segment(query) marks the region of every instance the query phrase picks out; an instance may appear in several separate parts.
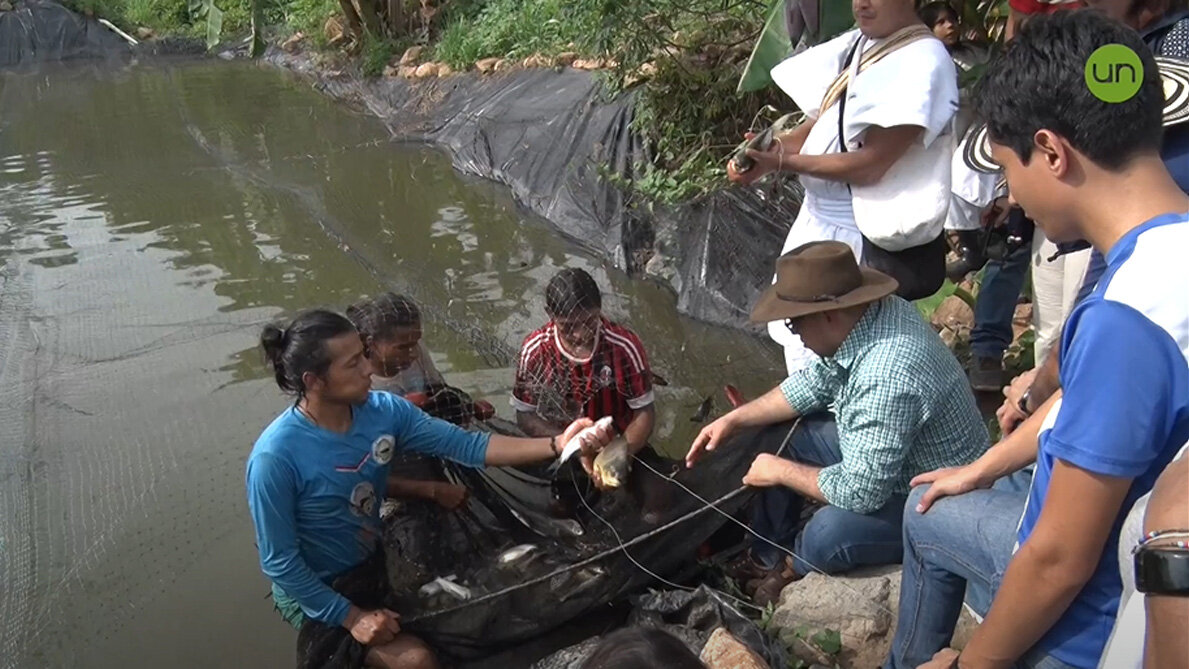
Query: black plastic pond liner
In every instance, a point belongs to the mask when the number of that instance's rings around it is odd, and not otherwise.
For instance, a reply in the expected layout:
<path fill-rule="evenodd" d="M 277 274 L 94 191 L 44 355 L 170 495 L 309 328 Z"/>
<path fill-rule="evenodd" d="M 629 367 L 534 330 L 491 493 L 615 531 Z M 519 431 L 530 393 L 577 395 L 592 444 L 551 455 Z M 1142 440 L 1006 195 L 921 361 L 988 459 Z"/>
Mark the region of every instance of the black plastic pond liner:
<path fill-rule="evenodd" d="M 620 601 L 648 586 L 661 587 L 656 577 L 668 578 L 697 561 L 700 547 L 728 520 L 673 483 L 680 482 L 727 514 L 738 514 L 755 492 L 741 486 L 741 478 L 758 452 L 778 452 L 788 436 L 791 423 L 740 432 L 691 470 L 655 455 L 647 460 L 650 470 L 637 460 L 623 489 L 601 494 L 588 487 L 584 474 L 562 470 L 557 477 L 584 495 L 572 517 L 558 517 L 551 509 L 550 481 L 545 472 L 495 468 L 484 471 L 447 467 L 447 476 L 470 487 L 473 496 L 465 509 L 448 513 L 429 503 L 406 503 L 387 523 L 384 541 L 394 606 L 402 613 L 402 627 L 426 639 L 445 657 L 454 661 L 473 660 L 499 652 L 591 614 L 610 602 Z M 422 589 L 440 576 L 465 589 L 465 597 L 445 591 L 429 592 Z M 510 548 L 532 544 L 522 557 L 506 559 Z"/>
<path fill-rule="evenodd" d="M 57 3 L 40 0 L 15 0 L 13 11 L 0 11 L 0 67 L 21 67 L 41 62 L 67 60 L 81 58 L 100 58 L 129 52 L 129 43 L 93 19 L 76 14 Z"/>
<path fill-rule="evenodd" d="M 788 666 L 787 653 L 781 645 L 773 642 L 748 618 L 719 593 L 702 585 L 693 591 L 673 590 L 652 591 L 634 598 L 634 607 L 626 622 L 631 625 L 659 628 L 681 639 L 695 654 L 699 654 L 713 631 L 721 627 L 727 629 L 735 638 L 760 654 L 773 669 Z M 556 652 L 532 665 L 532 669 L 580 669 L 583 661 L 601 640 L 595 637 Z"/>
<path fill-rule="evenodd" d="M 744 326 L 752 304 L 771 279 L 774 264 L 803 195 L 795 181 L 781 181 L 768 192 L 733 187 L 671 210 L 635 205 L 623 188 L 649 160 L 648 149 L 633 130 L 634 96 L 631 92 L 608 100 L 597 75 L 574 69 L 527 69 L 485 76 L 472 73 L 414 83 L 395 76 L 364 80 L 351 74 L 319 71 L 306 56 L 273 50 L 267 57 L 272 63 L 315 78 L 317 88 L 332 97 L 361 107 L 384 120 L 397 140 L 434 143 L 447 149 L 458 170 L 506 184 L 520 204 L 549 221 L 563 235 L 635 276 L 649 276 L 669 284 L 677 294 L 679 311 L 699 319 L 737 327 Z"/>

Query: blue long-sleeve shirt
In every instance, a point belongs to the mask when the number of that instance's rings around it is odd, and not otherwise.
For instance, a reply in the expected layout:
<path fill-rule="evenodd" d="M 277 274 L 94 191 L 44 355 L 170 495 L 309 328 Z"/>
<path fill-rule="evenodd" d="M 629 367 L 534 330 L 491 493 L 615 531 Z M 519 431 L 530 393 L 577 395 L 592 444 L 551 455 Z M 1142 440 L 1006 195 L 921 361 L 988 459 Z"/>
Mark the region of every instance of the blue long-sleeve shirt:
<path fill-rule="evenodd" d="M 254 522 L 262 572 L 283 592 L 297 601 L 307 617 L 331 625 L 342 625 L 351 603 L 329 587 L 330 580 L 364 561 L 375 550 L 381 530 L 379 508 L 385 490 L 392 456 L 399 451 L 414 451 L 448 459 L 467 466 L 482 467 L 490 435 L 465 431 L 449 423 L 429 417 L 409 402 L 386 392 L 372 391 L 365 403 L 353 407 L 352 427 L 346 434 L 331 432 L 315 425 L 293 406 L 281 414 L 261 434 L 248 458 L 246 472 L 248 506 Z"/>

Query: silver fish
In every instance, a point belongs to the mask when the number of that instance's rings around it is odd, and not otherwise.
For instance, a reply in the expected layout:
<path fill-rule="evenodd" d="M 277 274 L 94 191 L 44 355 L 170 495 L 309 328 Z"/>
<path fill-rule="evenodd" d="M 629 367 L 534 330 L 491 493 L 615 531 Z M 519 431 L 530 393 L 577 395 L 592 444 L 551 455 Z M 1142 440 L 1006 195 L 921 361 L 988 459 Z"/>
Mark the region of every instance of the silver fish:
<path fill-rule="evenodd" d="M 498 558 L 499 565 L 507 565 L 518 561 L 525 556 L 537 550 L 537 546 L 533 544 L 521 544 L 505 551 Z"/>
<path fill-rule="evenodd" d="M 580 450 L 583 443 L 588 440 L 593 433 L 601 428 L 609 429 L 613 422 L 613 417 L 607 416 L 595 421 L 595 424 L 582 430 L 568 441 L 565 445 L 558 459 L 558 465 L 562 464 Z"/>
<path fill-rule="evenodd" d="M 458 599 L 466 601 L 473 597 L 471 590 L 452 581 L 453 575 L 449 577 L 439 577 L 426 584 L 419 590 L 419 594 L 423 597 L 428 598 L 440 592 L 444 592 Z"/>

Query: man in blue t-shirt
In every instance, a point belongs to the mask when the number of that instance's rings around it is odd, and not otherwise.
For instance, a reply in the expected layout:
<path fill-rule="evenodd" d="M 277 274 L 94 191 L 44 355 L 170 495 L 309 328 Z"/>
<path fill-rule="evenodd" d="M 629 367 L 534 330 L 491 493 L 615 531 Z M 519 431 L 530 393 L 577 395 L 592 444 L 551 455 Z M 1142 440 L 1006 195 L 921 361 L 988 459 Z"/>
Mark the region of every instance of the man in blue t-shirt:
<path fill-rule="evenodd" d="M 315 310 L 300 315 L 285 329 L 267 326 L 260 341 L 281 390 L 298 396 L 296 403 L 278 416 L 259 437 L 247 461 L 246 488 L 262 570 L 271 581 L 278 611 L 300 631 L 298 649 L 301 666 L 321 666 L 328 654 L 355 665 L 418 669 L 438 667 L 435 656 L 423 642 L 400 630 L 399 615 L 383 606 L 384 562 L 377 546 L 381 531 L 379 507 L 384 494 L 393 489 L 389 469 L 394 455 L 404 451 L 423 453 L 472 467 L 529 463 L 555 458 L 568 440 L 592 422 L 584 418 L 570 425 L 559 438 L 525 439 L 469 432 L 425 414 L 408 401 L 383 391 L 371 392 L 371 371 L 359 334 L 349 320 L 334 312 Z M 599 427 L 583 446 L 582 463 L 589 473 L 592 455 L 610 440 L 610 433 Z M 333 587 L 339 582 L 378 584 L 340 592 Z"/>
<path fill-rule="evenodd" d="M 1134 29 L 1156 55 L 1189 61 L 1189 11 L 1165 0 L 1086 0 L 1086 5 Z M 1055 392 L 1059 386 L 1059 356 L 1055 350 L 1044 361 L 1037 360 L 1037 369 L 1017 377 L 1005 392 L 1005 400 L 998 413 L 1000 427 L 1006 435 Z M 1189 122 L 1165 127 L 1161 156 L 1173 179 L 1183 191 L 1189 193 Z M 1075 303 L 1080 303 L 1091 293 L 1107 268 L 1102 253 L 1093 250 Z M 1011 279 L 1018 292 L 1023 283 L 1026 267 L 1019 266 L 1018 276 Z M 1085 248 L 1085 241 L 1062 246 L 1061 253 L 1072 252 Z M 1006 326 L 1010 326 L 1011 313 L 1006 313 Z"/>
<path fill-rule="evenodd" d="M 1163 92 L 1153 57 L 1135 32 L 1093 11 L 1074 11 L 1030 20 L 984 78 L 976 98 L 977 111 L 988 122 L 993 158 L 1003 167 L 1012 197 L 1055 243 L 1087 239 L 1106 257 L 1108 268 L 1096 291 L 1073 311 L 1061 342 L 1063 395 L 1055 395 L 1007 438 L 970 466 L 923 475 L 909 500 L 904 519 L 905 557 L 898 626 L 888 667 L 981 669 L 1014 666 L 1095 669 L 1116 615 L 1121 588 L 1116 555 L 1119 526 L 1133 502 L 1151 488 L 1157 476 L 1189 437 L 1189 267 L 1178 255 L 1189 245 L 1189 197 L 1177 186 L 1160 157 Z M 1106 103 L 1094 95 L 1086 84 L 1086 64 L 1096 49 L 1108 44 L 1124 44 L 1140 57 L 1143 79 L 1136 94 L 1120 103 Z M 961 654 L 947 648 L 968 585 L 972 604 L 985 619 Z M 1026 494 L 987 488 L 997 479 L 1036 462 L 1031 490 Z"/>

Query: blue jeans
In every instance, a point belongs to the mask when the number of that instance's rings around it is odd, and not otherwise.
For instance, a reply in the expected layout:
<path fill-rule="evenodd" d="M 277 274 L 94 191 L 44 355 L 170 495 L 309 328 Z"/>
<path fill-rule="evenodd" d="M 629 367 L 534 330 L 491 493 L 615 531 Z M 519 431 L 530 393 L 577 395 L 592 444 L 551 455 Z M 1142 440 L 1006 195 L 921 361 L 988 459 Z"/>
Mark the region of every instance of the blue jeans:
<path fill-rule="evenodd" d="M 909 495 L 904 518 L 904 559 L 897 626 L 890 656 L 884 669 L 915 669 L 950 644 L 968 586 L 970 591 L 968 601 L 980 616 L 985 616 L 1011 559 L 1019 522 L 1028 494 L 1011 489 L 1005 485 L 940 499 L 924 514 L 917 513 L 914 508 L 928 486 L 916 487 Z M 1033 669 L 1066 669 L 1066 664 L 1034 648 L 1016 665 Z"/>
<path fill-rule="evenodd" d="M 1022 290 L 1031 260 L 1031 245 L 1025 244 L 1013 252 L 1003 261 L 989 261 L 985 267 L 974 310 L 974 324 L 970 337 L 971 352 L 976 357 L 1000 360 L 1013 340 L 1013 321 L 1017 302 Z"/>
<path fill-rule="evenodd" d="M 796 531 L 804 499 L 789 488 L 775 487 L 764 490 L 757 501 L 752 520 L 752 528 L 760 534 L 795 552 L 794 568 L 798 574 L 805 575 L 815 571 L 830 574 L 846 572 L 857 567 L 899 563 L 902 553 L 902 522 L 905 496 L 895 496 L 882 508 L 871 514 L 859 514 L 833 506 L 826 506 L 816 512 L 799 535 Z M 793 437 L 785 457 L 804 463 L 823 467 L 839 463 L 842 459 L 835 420 L 829 413 L 820 413 L 804 417 Z M 776 568 L 787 554 L 765 542 L 755 540 L 751 548 L 752 558 L 767 569 Z"/>

